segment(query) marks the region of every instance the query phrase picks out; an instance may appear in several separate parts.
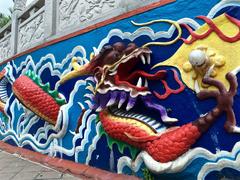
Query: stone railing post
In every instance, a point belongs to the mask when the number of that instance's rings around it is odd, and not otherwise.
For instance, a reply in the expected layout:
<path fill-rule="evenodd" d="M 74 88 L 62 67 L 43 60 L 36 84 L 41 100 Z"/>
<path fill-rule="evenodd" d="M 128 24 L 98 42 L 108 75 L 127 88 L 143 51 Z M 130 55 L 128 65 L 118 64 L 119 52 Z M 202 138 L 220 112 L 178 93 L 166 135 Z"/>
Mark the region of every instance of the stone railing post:
<path fill-rule="evenodd" d="M 12 33 L 11 38 L 11 49 L 12 55 L 15 55 L 17 52 L 18 36 L 18 29 L 19 21 L 18 17 L 21 12 L 23 11 L 26 6 L 26 4 L 27 0 L 13 0 L 14 2 L 14 4 L 12 16 L 12 25 L 11 29 Z"/>
<path fill-rule="evenodd" d="M 45 39 L 46 40 L 50 37 L 56 33 L 56 23 L 57 21 L 56 14 L 57 0 L 45 0 L 45 8 L 44 23 Z"/>

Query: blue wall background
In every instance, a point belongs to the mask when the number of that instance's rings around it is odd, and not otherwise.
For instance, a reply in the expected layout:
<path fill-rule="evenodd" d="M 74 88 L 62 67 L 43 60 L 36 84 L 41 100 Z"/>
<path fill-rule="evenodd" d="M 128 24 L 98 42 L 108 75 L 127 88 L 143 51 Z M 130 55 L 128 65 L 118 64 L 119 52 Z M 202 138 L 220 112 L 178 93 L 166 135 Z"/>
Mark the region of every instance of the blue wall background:
<path fill-rule="evenodd" d="M 226 159 L 233 162 L 237 161 L 239 149 L 231 153 L 232 149 L 240 139 L 238 134 L 229 134 L 224 131 L 223 126 L 225 119 L 225 115 L 221 116 L 216 124 L 195 144 L 193 148 L 199 147 L 202 149 L 208 150 L 211 156 L 200 155 L 193 158 L 180 172 L 159 174 L 150 173 L 142 162 L 137 164 L 141 167 L 134 172 L 127 164 L 120 167 L 119 160 L 122 156 L 133 160 L 139 151 L 126 145 L 122 146 L 120 142 L 111 144 L 112 140 L 106 134 L 102 134 L 101 124 L 98 120 L 97 113 L 90 110 L 87 104 L 91 101 L 84 95 L 92 93 L 85 88 L 89 85 L 94 83 L 88 77 L 78 78 L 58 87 L 57 88 L 56 84 L 64 70 L 71 69 L 70 65 L 71 57 L 76 56 L 83 57 L 89 59 L 90 53 L 93 52 L 93 47 L 97 48 L 102 41 L 106 38 L 106 44 L 112 44 L 119 41 L 127 43 L 131 42 L 129 37 L 122 38 L 120 33 L 108 38 L 108 36 L 114 30 L 132 33 L 140 28 L 131 24 L 131 21 L 139 22 L 145 22 L 157 19 L 165 19 L 178 20 L 186 17 L 193 19 L 199 15 L 203 15 L 207 16 L 210 11 L 219 1 L 215 0 L 207 1 L 178 0 L 175 2 L 108 25 L 35 51 L 17 58 L 0 68 L 8 68 L 9 89 L 8 87 L 9 98 L 5 109 L 8 116 L 1 114 L 1 121 L 0 138 L 5 141 L 11 144 L 36 151 L 53 156 L 71 160 L 114 172 L 119 172 L 120 168 L 122 173 L 131 174 L 144 178 L 146 174 L 157 179 L 167 179 L 171 178 L 178 179 L 190 179 L 197 178 L 198 174 L 203 166 L 208 163 L 216 163 L 216 168 L 206 173 L 205 177 L 208 179 L 216 179 L 222 176 L 239 176 L 238 167 L 233 166 L 222 169 L 217 169 L 219 160 Z M 43 83 L 51 82 L 50 83 L 52 89 L 58 88 L 59 92 L 63 94 L 66 98 L 68 103 L 61 110 L 62 115 L 58 119 L 61 123 L 59 124 L 58 129 L 44 121 L 22 106 L 11 92 L 11 82 L 29 69 L 32 70 L 41 77 Z M 215 104 L 215 100 L 198 101 L 194 92 L 187 88 L 181 93 L 176 95 L 172 95 L 165 100 L 159 101 L 155 101 L 172 110 L 170 115 L 179 119 L 178 126 L 197 119 L 201 113 L 202 114 L 212 109 Z M 181 45 L 182 41 L 179 41 L 171 46 L 155 47 L 151 47 L 153 54 L 151 66 L 172 56 Z M 155 24 L 149 27 L 153 32 L 166 31 L 169 29 L 169 25 L 165 24 Z M 133 40 L 139 47 L 152 39 L 147 35 L 141 35 Z M 79 133 L 75 133 L 79 117 L 82 111 L 81 106 L 87 109 L 83 119 L 83 123 L 79 129 Z M 223 8 L 214 15 L 216 16 L 230 9 L 234 3 L 239 4 L 239 3 L 232 1 L 227 8 Z M 235 98 L 234 108 L 235 112 L 239 109 L 239 93 Z M 177 33 L 175 31 L 169 39 L 163 38 L 157 38 L 156 41 L 165 41 L 175 38 Z M 159 90 L 162 84 L 150 84 L 151 90 Z M 229 152 L 221 155 L 215 153 L 220 150 Z M 183 36 L 188 37 L 187 31 L 183 28 Z M 145 69 L 151 73 L 157 70 L 151 71 L 149 66 Z M 195 20 L 198 24 L 202 25 L 203 21 Z M 236 117 L 240 120 L 240 114 L 236 112 Z M 175 82 L 169 82 L 173 87 Z"/>

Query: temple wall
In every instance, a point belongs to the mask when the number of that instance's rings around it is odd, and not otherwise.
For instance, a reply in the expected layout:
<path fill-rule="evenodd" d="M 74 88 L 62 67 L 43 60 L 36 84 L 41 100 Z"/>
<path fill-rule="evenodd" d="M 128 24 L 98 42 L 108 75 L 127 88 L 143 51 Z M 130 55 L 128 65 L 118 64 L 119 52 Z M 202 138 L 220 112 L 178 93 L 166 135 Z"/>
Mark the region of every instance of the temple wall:
<path fill-rule="evenodd" d="M 238 59 L 239 53 L 240 2 L 235 0 L 222 1 L 162 0 L 143 0 L 139 1 L 115 0 L 44 0 L 38 0 L 26 7 L 20 3 L 15 9 L 11 23 L 7 24 L 0 32 L 0 140 L 12 145 L 38 152 L 49 156 L 61 158 L 88 165 L 112 172 L 136 176 L 143 179 L 208 179 L 235 178 L 239 176 L 240 129 L 238 127 L 240 118 L 238 81 L 239 63 Z M 226 78 L 226 73 L 232 73 Z M 203 92 L 201 98 L 198 92 Z M 204 17 L 195 18 L 200 15 Z"/>

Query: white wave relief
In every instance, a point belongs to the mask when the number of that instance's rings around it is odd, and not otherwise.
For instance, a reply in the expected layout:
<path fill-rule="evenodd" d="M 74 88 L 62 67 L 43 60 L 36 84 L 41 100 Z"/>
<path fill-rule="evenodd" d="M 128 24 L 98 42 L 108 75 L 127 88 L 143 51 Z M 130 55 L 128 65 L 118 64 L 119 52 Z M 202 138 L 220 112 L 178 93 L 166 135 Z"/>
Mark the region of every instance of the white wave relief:
<path fill-rule="evenodd" d="M 35 151 L 54 156 L 58 153 L 70 156 L 74 156 L 75 162 L 83 162 L 89 165 L 94 151 L 100 138 L 100 130 L 101 122 L 96 122 L 96 115 L 89 107 L 93 105 L 91 99 L 92 95 L 87 89 L 88 82 L 92 83 L 91 78 L 86 79 L 77 81 L 70 95 L 68 103 L 62 106 L 60 110 L 57 122 L 55 126 L 45 122 L 43 126 L 38 128 L 34 135 L 29 134 L 29 130 L 37 123 L 42 120 L 33 113 L 26 110 L 16 99 L 10 103 L 7 99 L 5 110 L 11 111 L 11 116 L 7 115 L 11 122 L 9 128 L 5 131 L 0 130 L 0 134 L 4 141 L 13 140 L 18 146 L 22 147 L 29 144 Z M 118 160 L 117 167 L 118 173 L 124 173 L 124 168 L 130 168 L 133 172 L 138 172 L 143 164 L 151 171 L 157 174 L 168 173 L 175 173 L 183 171 L 186 168 L 197 158 L 204 158 L 211 162 L 205 164 L 201 169 L 198 175 L 199 179 L 203 178 L 212 171 L 219 170 L 224 166 L 239 170 L 239 161 L 240 143 L 236 143 L 231 152 L 224 151 L 220 151 L 214 154 L 203 148 L 195 148 L 190 150 L 176 160 L 168 163 L 161 163 L 157 162 L 146 152 L 142 152 L 133 160 L 127 156 L 123 156 Z M 8 63 L 6 67 L 8 71 L 7 77 L 10 83 L 14 82 L 15 78 L 12 71 L 22 74 L 31 69 L 40 77 L 46 68 L 52 73 L 48 76 L 58 76 L 59 78 L 63 75 L 71 71 L 72 68 L 70 64 L 72 57 L 79 53 L 82 55 L 78 58 L 80 65 L 90 62 L 87 58 L 87 53 L 84 47 L 79 45 L 74 48 L 60 63 L 56 62 L 54 54 L 48 54 L 40 59 L 39 61 L 35 59 L 30 55 L 19 65 Z M 150 27 L 141 27 L 132 33 L 123 31 L 119 29 L 113 29 L 108 34 L 99 44 L 97 48 L 93 48 L 96 54 L 101 50 L 104 45 L 108 43 L 113 36 L 117 36 L 122 39 L 126 39 L 133 41 L 140 36 L 147 35 L 153 40 L 160 38 L 171 38 L 176 28 L 171 26 L 168 31 L 160 31 L 155 33 Z M 69 109 L 73 107 L 88 110 L 83 114 L 82 124 L 79 128 L 79 133 L 76 133 L 69 129 Z M 209 12 L 208 17 L 211 18 L 219 11 L 225 7 L 234 5 L 240 7 L 240 2 L 236 0 L 230 0 L 226 1 L 222 1 L 218 4 Z M 195 20 L 188 18 L 183 18 L 177 22 L 188 24 L 195 29 L 201 27 Z M 72 136 L 70 148 L 63 147 L 64 140 L 64 136 L 70 133 Z M 75 102 L 74 97 L 81 91 L 86 92 L 84 96 L 86 100 L 83 102 Z M 79 158 L 84 151 L 87 155 L 83 161 Z M 60 86 L 58 82 L 54 85 L 56 89 Z M 55 133 L 48 135 L 51 130 Z M 16 112 L 19 112 L 18 117 L 16 117 Z M 89 135 L 94 131 L 94 136 Z M 14 126 L 17 126 L 16 130 Z M 78 144 L 75 142 L 81 142 Z"/>

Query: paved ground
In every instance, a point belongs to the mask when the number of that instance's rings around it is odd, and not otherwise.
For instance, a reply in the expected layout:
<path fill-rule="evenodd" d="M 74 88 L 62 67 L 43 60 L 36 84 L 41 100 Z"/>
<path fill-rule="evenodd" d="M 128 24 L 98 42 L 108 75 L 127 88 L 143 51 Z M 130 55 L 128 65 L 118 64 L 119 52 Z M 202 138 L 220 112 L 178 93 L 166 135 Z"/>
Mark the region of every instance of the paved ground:
<path fill-rule="evenodd" d="M 47 167 L 41 166 L 43 165 L 38 164 L 19 158 L 18 157 L 0 150 L 0 180 L 77 180 L 78 178 L 71 176 L 70 175 L 61 173 Z"/>

